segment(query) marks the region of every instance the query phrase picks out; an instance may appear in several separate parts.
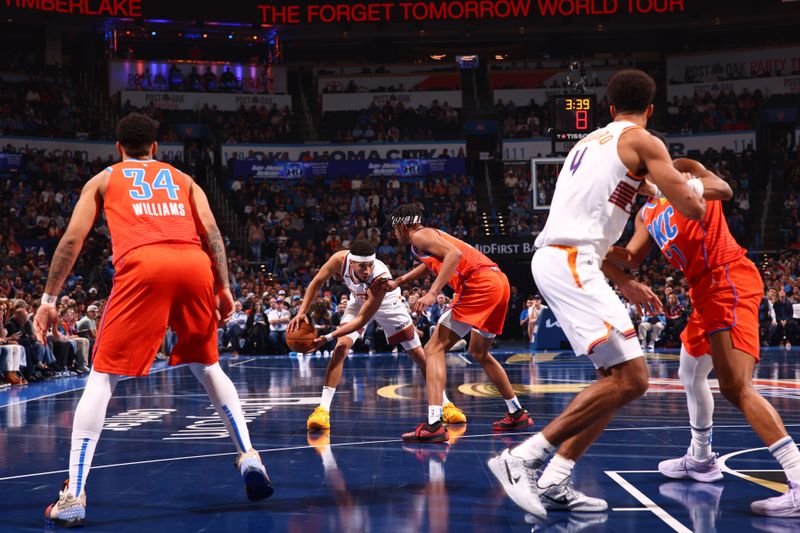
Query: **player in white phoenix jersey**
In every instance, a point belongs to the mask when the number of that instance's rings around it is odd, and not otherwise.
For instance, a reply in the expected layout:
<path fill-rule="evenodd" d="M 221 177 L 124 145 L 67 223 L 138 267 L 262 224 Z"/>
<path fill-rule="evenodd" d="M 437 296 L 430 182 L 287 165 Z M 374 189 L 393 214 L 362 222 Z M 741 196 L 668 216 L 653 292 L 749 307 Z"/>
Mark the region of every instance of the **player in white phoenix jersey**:
<path fill-rule="evenodd" d="M 702 195 L 702 184 L 675 170 L 668 152 L 663 144 L 644 129 L 653 109 L 652 102 L 656 87 L 651 77 L 640 70 L 622 70 L 611 77 L 607 88 L 614 122 L 582 139 L 568 154 L 558 178 L 548 220 L 536 243 L 537 249 L 532 260 L 532 273 L 538 289 L 553 311 L 577 356 L 587 354 L 600 374 L 594 383 L 580 392 L 560 415 L 533 437 L 489 461 L 490 468 L 514 502 L 538 517 L 546 516 L 546 509 L 562 509 L 574 511 L 606 511 L 607 503 L 600 499 L 587 497 L 570 486 L 571 472 L 575 462 L 603 431 L 617 410 L 644 394 L 648 387 L 648 371 L 635 331 L 625 308 L 608 283 L 606 277 L 617 284 L 623 296 L 635 305 L 662 306 L 657 296 L 647 287 L 630 279 L 623 271 L 604 260 L 609 247 L 620 238 L 631 212 L 631 205 L 646 173 L 682 215 L 694 220 L 702 219 L 706 207 Z"/>
<path fill-rule="evenodd" d="M 341 378 L 343 363 L 348 352 L 371 319 L 375 320 L 382 328 L 389 344 L 400 344 L 425 375 L 425 355 L 414 324 L 406 306 L 400 299 L 401 293 L 399 287 L 388 292 L 382 282 L 392 278 L 390 271 L 382 261 L 376 259 L 373 244 L 364 240 L 354 241 L 350 249 L 337 252 L 324 264 L 306 289 L 302 303 L 297 315 L 289 324 L 289 331 L 296 329 L 302 321 L 309 322 L 306 314 L 325 282 L 336 274 L 341 277 L 352 294 L 341 320 L 341 326 L 331 333 L 317 339 L 318 348 L 336 338 L 337 342 L 326 371 L 320 404 L 307 419 L 308 430 L 330 429 L 330 407 L 335 390 Z M 443 423 L 466 423 L 466 416 L 443 394 Z"/>

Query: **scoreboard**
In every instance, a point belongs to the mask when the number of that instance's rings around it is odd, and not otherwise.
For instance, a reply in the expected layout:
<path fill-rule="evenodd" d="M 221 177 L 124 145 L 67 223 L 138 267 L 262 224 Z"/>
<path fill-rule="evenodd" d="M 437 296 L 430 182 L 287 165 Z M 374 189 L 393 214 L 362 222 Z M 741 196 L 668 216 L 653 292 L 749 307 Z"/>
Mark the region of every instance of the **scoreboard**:
<path fill-rule="evenodd" d="M 550 121 L 552 125 L 552 141 L 554 154 L 566 155 L 576 143 L 596 129 L 596 94 L 582 94 L 580 95 L 551 95 L 549 99 Z"/>

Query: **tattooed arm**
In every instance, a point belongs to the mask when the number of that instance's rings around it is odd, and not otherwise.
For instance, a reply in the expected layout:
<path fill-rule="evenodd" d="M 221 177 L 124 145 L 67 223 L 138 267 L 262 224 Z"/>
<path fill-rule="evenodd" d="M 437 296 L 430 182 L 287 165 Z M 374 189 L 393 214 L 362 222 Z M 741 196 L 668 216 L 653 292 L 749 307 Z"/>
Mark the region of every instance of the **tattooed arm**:
<path fill-rule="evenodd" d="M 233 315 L 233 299 L 230 289 L 230 280 L 224 242 L 211 209 L 206 195 L 197 184 L 191 181 L 190 192 L 191 206 L 196 228 L 206 250 L 211 259 L 215 278 L 217 292 L 219 319 L 226 321 Z"/>
<path fill-rule="evenodd" d="M 71 216 L 69 224 L 54 253 L 48 273 L 48 277 L 45 289 L 47 297 L 43 297 L 43 301 L 37 310 L 33 323 L 34 332 L 36 337 L 41 343 L 46 344 L 47 331 L 56 323 L 58 316 L 55 306 L 46 300 L 55 299 L 60 292 L 64 282 L 75 263 L 88 233 L 93 225 L 102 202 L 108 179 L 108 172 L 104 171 L 95 176 L 86 183 Z"/>

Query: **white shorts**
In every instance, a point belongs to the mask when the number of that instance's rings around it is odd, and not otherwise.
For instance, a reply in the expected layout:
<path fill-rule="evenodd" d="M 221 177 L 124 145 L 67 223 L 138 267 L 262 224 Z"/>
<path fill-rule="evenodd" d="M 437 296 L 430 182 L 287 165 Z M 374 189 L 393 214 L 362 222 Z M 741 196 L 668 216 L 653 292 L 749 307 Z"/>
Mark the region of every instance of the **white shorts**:
<path fill-rule="evenodd" d="M 483 337 L 491 340 L 497 336 L 495 334 L 480 330 L 465 322 L 452 318 L 452 309 L 448 308 L 440 317 L 437 325 L 442 325 L 454 332 L 460 337 L 462 338 L 467 335 L 470 331 L 474 331 Z"/>
<path fill-rule="evenodd" d="M 610 286 L 600 269 L 602 261 L 591 246 L 573 247 L 546 246 L 537 250 L 532 258 L 532 272 L 536 286 L 551 308 L 577 356 L 587 354 L 597 368 L 607 369 L 629 360 L 644 356 L 633 325 L 624 305 Z"/>
<path fill-rule="evenodd" d="M 387 341 L 391 345 L 400 344 L 407 352 L 422 345 L 411 317 L 405 305 L 397 298 L 393 302 L 384 301 L 372 318 L 383 330 Z M 354 298 L 348 304 L 342 317 L 341 324 L 345 324 L 355 319 L 359 313 L 362 304 Z M 346 336 L 355 342 L 365 329 L 363 328 Z"/>

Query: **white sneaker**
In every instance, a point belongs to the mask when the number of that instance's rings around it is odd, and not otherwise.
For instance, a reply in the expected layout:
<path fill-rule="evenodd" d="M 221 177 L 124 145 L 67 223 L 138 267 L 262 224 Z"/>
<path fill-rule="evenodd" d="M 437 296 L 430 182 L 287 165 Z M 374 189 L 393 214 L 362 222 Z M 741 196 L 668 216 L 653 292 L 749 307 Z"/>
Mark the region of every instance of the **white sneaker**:
<path fill-rule="evenodd" d="M 246 452 L 239 453 L 235 464 L 241 475 L 245 483 L 248 500 L 255 501 L 261 500 L 270 497 L 274 491 L 269 477 L 257 451 L 252 448 Z"/>
<path fill-rule="evenodd" d="M 542 490 L 540 498 L 541 502 L 548 511 L 553 510 L 566 510 L 576 512 L 603 512 L 608 509 L 608 505 L 606 501 L 598 498 L 590 497 L 575 489 L 571 482 L 571 478 L 568 477 L 560 483 L 552 485 Z"/>
<path fill-rule="evenodd" d="M 330 351 L 328 350 L 324 350 L 323 353 L 323 357 L 325 358 L 329 358 L 330 356 Z"/>
<path fill-rule="evenodd" d="M 698 460 L 688 453 L 680 458 L 662 461 L 658 464 L 658 471 L 667 477 L 674 479 L 692 479 L 703 482 L 716 482 L 723 479 L 723 475 L 721 470 L 717 463 L 718 454 L 714 453 L 707 460 Z"/>
<path fill-rule="evenodd" d="M 81 526 L 84 522 L 86 511 L 86 493 L 84 489 L 79 497 L 75 497 L 69 490 L 69 479 L 63 483 L 58 499 L 47 507 L 45 511 L 45 523 L 52 525 L 56 525 L 64 527 L 72 527 Z"/>
<path fill-rule="evenodd" d="M 322 356 L 322 352 L 320 350 L 316 350 L 315 352 L 315 356 L 317 357 L 321 357 Z"/>
<path fill-rule="evenodd" d="M 502 454 L 489 459 L 488 464 L 491 471 L 500 482 L 504 490 L 511 500 L 527 512 L 539 518 L 544 518 L 548 515 L 539 497 L 541 491 L 538 487 L 536 469 L 542 466 L 540 461 L 525 461 L 512 455 L 507 448 Z"/>
<path fill-rule="evenodd" d="M 654 351 L 654 342 L 651 341 L 647 346 L 647 351 L 651 353 L 655 352 Z"/>
<path fill-rule="evenodd" d="M 788 486 L 789 490 L 782 495 L 757 501 L 751 503 L 751 509 L 753 513 L 764 516 L 789 518 L 790 517 L 800 517 L 800 487 L 789 481 Z"/>
<path fill-rule="evenodd" d="M 399 352 L 397 347 L 395 345 L 392 350 L 392 354 L 393 356 L 397 356 Z"/>

